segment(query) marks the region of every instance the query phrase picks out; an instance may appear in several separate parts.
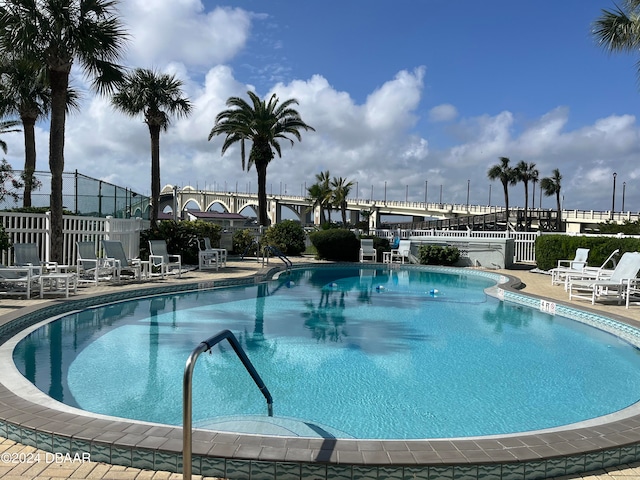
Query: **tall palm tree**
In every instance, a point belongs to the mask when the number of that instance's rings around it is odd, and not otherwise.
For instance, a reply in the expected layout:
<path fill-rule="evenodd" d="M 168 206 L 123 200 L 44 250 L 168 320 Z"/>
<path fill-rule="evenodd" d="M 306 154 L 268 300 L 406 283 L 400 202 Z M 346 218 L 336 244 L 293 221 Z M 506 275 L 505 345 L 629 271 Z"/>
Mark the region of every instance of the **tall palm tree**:
<path fill-rule="evenodd" d="M 342 216 L 343 227 L 347 227 L 347 218 L 346 214 L 347 208 L 347 199 L 353 185 L 353 182 L 348 181 L 342 177 L 334 177 L 331 183 L 333 204 L 340 209 Z"/>
<path fill-rule="evenodd" d="M 75 60 L 93 82 L 93 87 L 100 93 L 110 92 L 118 81 L 122 81 L 123 72 L 116 62 L 122 52 L 126 38 L 126 33 L 116 13 L 117 0 L 4 0 L 0 8 L 0 56 L 11 58 L 21 58 L 46 67 L 51 89 L 51 111 L 49 141 L 49 165 L 51 173 L 51 260 L 61 262 L 63 250 L 63 182 L 65 129 L 70 73 Z"/>
<path fill-rule="evenodd" d="M 24 136 L 25 157 L 22 181 L 24 185 L 23 206 L 29 208 L 32 204 L 31 191 L 40 185 L 34 175 L 36 164 L 35 124 L 42 117 L 48 114 L 51 100 L 45 68 L 37 67 L 22 58 L 11 61 L 5 59 L 0 65 L 0 117 L 4 117 L 18 115 L 21 119 Z M 76 98 L 72 95 L 68 98 Z"/>
<path fill-rule="evenodd" d="M 506 157 L 499 157 L 500 162 L 489 169 L 487 175 L 490 180 L 494 180 L 499 179 L 503 187 L 505 202 L 505 213 L 507 225 L 509 221 L 509 201 L 508 186 L 517 184 L 517 177 L 514 168 L 510 166 L 510 159 Z"/>
<path fill-rule="evenodd" d="M 151 195 L 152 199 L 151 220 L 152 228 L 156 228 L 158 219 L 160 188 L 160 131 L 166 131 L 170 123 L 171 116 L 185 117 L 189 115 L 192 110 L 192 103 L 183 96 L 182 87 L 184 83 L 170 74 L 163 74 L 147 69 L 136 69 L 132 72 L 127 74 L 118 91 L 112 96 L 112 104 L 119 110 L 132 117 L 142 114 L 149 128 L 151 143 Z"/>
<path fill-rule="evenodd" d="M 223 111 L 216 116 L 215 124 L 208 137 L 209 141 L 215 135 L 226 135 L 222 148 L 222 155 L 233 144 L 240 141 L 241 151 L 242 169 L 250 170 L 251 165 L 255 165 L 258 178 L 258 220 L 260 225 L 264 226 L 268 224 L 267 210 L 266 179 L 267 167 L 274 157 L 274 151 L 281 157 L 280 139 L 286 139 L 294 146 L 294 140 L 289 135 L 301 142 L 300 129 L 315 131 L 302 120 L 299 114 L 292 106 L 298 104 L 297 100 L 289 99 L 279 104 L 279 98 L 273 93 L 268 102 L 261 100 L 254 92 L 248 92 L 252 105 L 238 97 L 230 97 L 226 103 L 228 109 Z M 249 140 L 252 144 L 248 161 L 246 163 L 245 144 Z"/>
<path fill-rule="evenodd" d="M 557 226 L 556 224 L 557 231 L 561 231 L 561 205 L 560 196 L 562 175 L 560 174 L 559 169 L 553 169 L 551 177 L 546 177 L 541 180 L 540 186 L 546 197 L 547 196 L 551 196 L 555 194 L 556 198 L 557 208 L 557 220 L 556 218 Z"/>
<path fill-rule="evenodd" d="M 529 194 L 528 186 L 530 181 L 537 181 L 539 172 L 536 168 L 536 163 L 528 163 L 524 161 L 520 161 L 516 167 L 516 174 L 517 180 L 523 182 L 524 186 L 525 202 L 524 212 L 525 222 L 525 231 L 528 231 L 529 222 L 528 213 L 528 206 Z"/>
<path fill-rule="evenodd" d="M 597 41 L 604 49 L 610 53 L 617 52 L 624 52 L 626 53 L 637 52 L 640 45 L 640 0 L 621 0 L 622 7 L 616 6 L 616 10 L 609 10 L 603 9 L 600 17 L 594 22 L 592 33 Z M 640 76 L 640 60 L 636 65 L 638 76 Z"/>

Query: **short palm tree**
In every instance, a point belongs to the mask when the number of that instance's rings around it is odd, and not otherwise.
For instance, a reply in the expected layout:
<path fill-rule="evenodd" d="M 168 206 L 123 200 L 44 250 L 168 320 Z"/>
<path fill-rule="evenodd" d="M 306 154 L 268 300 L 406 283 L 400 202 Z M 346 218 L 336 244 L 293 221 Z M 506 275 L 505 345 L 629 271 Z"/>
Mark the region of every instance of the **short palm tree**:
<path fill-rule="evenodd" d="M 551 176 L 543 178 L 540 183 L 540 186 L 545 196 L 549 196 L 556 195 L 557 211 L 556 225 L 557 231 L 561 231 L 561 203 L 560 199 L 561 185 L 562 176 L 558 169 L 554 169 Z"/>
<path fill-rule="evenodd" d="M 341 212 L 343 225 L 346 229 L 347 223 L 347 218 L 346 214 L 347 208 L 347 199 L 353 185 L 353 182 L 348 181 L 342 177 L 334 177 L 331 183 L 332 193 L 333 205 L 339 208 Z"/>
<path fill-rule="evenodd" d="M 528 163 L 524 161 L 520 161 L 516 167 L 516 174 L 517 180 L 523 182 L 524 186 L 525 202 L 524 212 L 525 222 L 525 231 L 528 231 L 529 222 L 528 213 L 528 202 L 529 198 L 528 191 L 529 181 L 533 182 L 537 181 L 539 172 L 536 168 L 536 163 Z"/>
<path fill-rule="evenodd" d="M 321 211 L 327 210 L 328 222 L 330 225 L 331 221 L 331 212 L 332 192 L 330 183 L 331 179 L 329 170 L 325 170 L 315 175 L 316 180 L 320 190 L 321 200 Z"/>
<path fill-rule="evenodd" d="M 159 73 L 146 69 L 135 69 L 134 71 L 126 75 L 118 91 L 112 96 L 112 104 L 119 110 L 132 117 L 144 115 L 144 122 L 148 125 L 151 141 L 151 190 L 152 206 L 150 219 L 152 228 L 156 228 L 159 210 L 160 184 L 160 132 L 167 130 L 172 116 L 185 117 L 189 115 L 192 110 L 192 105 L 188 99 L 183 96 L 182 88 L 183 83 L 172 75 Z"/>
<path fill-rule="evenodd" d="M 514 168 L 510 166 L 510 159 L 506 157 L 499 157 L 500 162 L 489 169 L 487 175 L 490 180 L 494 180 L 499 179 L 503 187 L 505 202 L 505 214 L 507 225 L 509 221 L 509 201 L 508 186 L 517 184 L 517 177 Z"/>
<path fill-rule="evenodd" d="M 116 12 L 117 0 L 4 0 L 0 6 L 0 57 L 11 58 L 22 58 L 35 64 L 43 65 L 47 70 L 51 92 L 51 108 L 49 142 L 49 163 L 51 174 L 51 260 L 61 262 L 63 251 L 63 185 L 65 129 L 69 80 L 72 67 L 76 59 L 82 69 L 93 82 L 94 88 L 100 93 L 109 92 L 122 78 L 122 69 L 115 63 L 122 52 L 127 36 Z"/>
<path fill-rule="evenodd" d="M 294 141 L 291 136 L 301 142 L 301 130 L 315 130 L 302 120 L 299 114 L 292 106 L 298 104 L 297 100 L 289 99 L 281 103 L 274 93 L 267 102 L 262 100 L 254 93 L 249 90 L 250 104 L 238 97 L 230 97 L 226 103 L 228 109 L 221 112 L 216 116 L 215 124 L 210 133 L 208 139 L 218 135 L 226 135 L 222 148 L 222 155 L 233 144 L 240 141 L 241 149 L 242 170 L 249 170 L 253 164 L 256 168 L 258 179 L 258 220 L 260 225 L 268 226 L 266 186 L 266 174 L 268 165 L 274 157 L 274 151 L 281 157 L 280 139 L 287 139 L 293 147 Z M 245 154 L 245 144 L 248 140 L 252 143 L 248 163 Z"/>
<path fill-rule="evenodd" d="M 320 213 L 319 218 L 321 225 L 325 223 L 326 219 L 324 211 L 324 206 L 326 199 L 326 194 L 320 184 L 316 183 L 308 187 L 307 191 L 309 200 L 313 203 L 311 209 L 318 208 Z"/>
<path fill-rule="evenodd" d="M 621 0 L 622 7 L 616 6 L 616 10 L 609 10 L 603 9 L 601 15 L 594 23 L 592 33 L 597 42 L 607 51 L 611 53 L 616 52 L 637 52 L 640 46 L 640 0 Z M 638 75 L 640 78 L 640 60 L 636 65 Z"/>

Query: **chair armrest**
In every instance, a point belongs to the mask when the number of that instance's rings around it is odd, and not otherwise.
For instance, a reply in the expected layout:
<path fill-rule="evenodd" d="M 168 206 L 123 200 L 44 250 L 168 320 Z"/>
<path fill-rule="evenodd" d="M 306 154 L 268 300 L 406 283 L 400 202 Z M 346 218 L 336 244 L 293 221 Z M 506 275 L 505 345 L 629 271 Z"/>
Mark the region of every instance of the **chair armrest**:
<path fill-rule="evenodd" d="M 160 265 L 164 263 L 164 257 L 160 255 L 155 255 L 151 254 L 150 256 L 149 254 L 149 261 L 150 261 L 152 265 L 156 266 Z"/>
<path fill-rule="evenodd" d="M 181 263 L 181 255 L 179 254 L 170 254 L 168 255 L 170 262 L 172 258 L 177 260 L 177 261 Z"/>

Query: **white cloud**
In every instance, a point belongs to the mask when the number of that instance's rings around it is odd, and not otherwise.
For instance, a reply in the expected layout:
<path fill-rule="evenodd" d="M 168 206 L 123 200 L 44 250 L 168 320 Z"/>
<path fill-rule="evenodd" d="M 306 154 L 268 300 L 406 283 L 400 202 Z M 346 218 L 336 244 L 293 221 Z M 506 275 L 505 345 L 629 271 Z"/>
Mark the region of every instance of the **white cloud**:
<path fill-rule="evenodd" d="M 458 112 L 455 106 L 448 104 L 443 104 L 432 108 L 429 112 L 429 120 L 433 122 L 449 122 L 454 120 L 458 116 Z"/>

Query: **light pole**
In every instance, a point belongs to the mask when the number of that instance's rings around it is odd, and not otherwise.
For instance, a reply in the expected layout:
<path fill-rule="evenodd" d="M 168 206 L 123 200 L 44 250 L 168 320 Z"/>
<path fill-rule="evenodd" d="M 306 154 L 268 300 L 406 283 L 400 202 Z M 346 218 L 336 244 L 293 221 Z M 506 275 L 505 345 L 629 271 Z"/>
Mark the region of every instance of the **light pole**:
<path fill-rule="evenodd" d="M 439 202 L 441 206 L 442 204 L 442 196 L 443 186 L 441 183 L 440 188 L 440 195 Z"/>
<path fill-rule="evenodd" d="M 384 202 L 386 205 L 387 197 L 387 181 L 385 181 L 384 184 Z"/>
<path fill-rule="evenodd" d="M 492 186 L 490 183 L 489 188 L 489 192 L 488 205 L 490 208 L 491 204 L 491 196 Z"/>
<path fill-rule="evenodd" d="M 359 197 L 358 192 L 359 194 L 358 189 L 358 181 L 356 181 L 356 200 L 357 202 Z"/>
<path fill-rule="evenodd" d="M 623 182 L 622 199 L 622 207 L 621 211 L 624 212 L 625 210 L 625 198 L 626 182 Z"/>
<path fill-rule="evenodd" d="M 425 207 L 427 204 L 427 198 L 428 186 L 428 182 L 429 181 L 425 180 L 425 201 L 424 199 Z"/>
<path fill-rule="evenodd" d="M 408 203 L 408 185 L 406 185 L 405 199 L 405 203 Z"/>
<path fill-rule="evenodd" d="M 470 180 L 468 180 L 467 191 L 467 197 L 466 202 L 467 210 L 469 209 L 470 193 Z"/>
<path fill-rule="evenodd" d="M 373 185 L 372 183 L 371 187 L 370 202 L 374 201 L 373 200 Z"/>
<path fill-rule="evenodd" d="M 611 215 L 611 219 L 615 218 L 614 217 L 615 205 L 615 198 L 616 180 L 617 174 L 615 171 L 613 174 L 613 187 L 612 202 Z"/>

